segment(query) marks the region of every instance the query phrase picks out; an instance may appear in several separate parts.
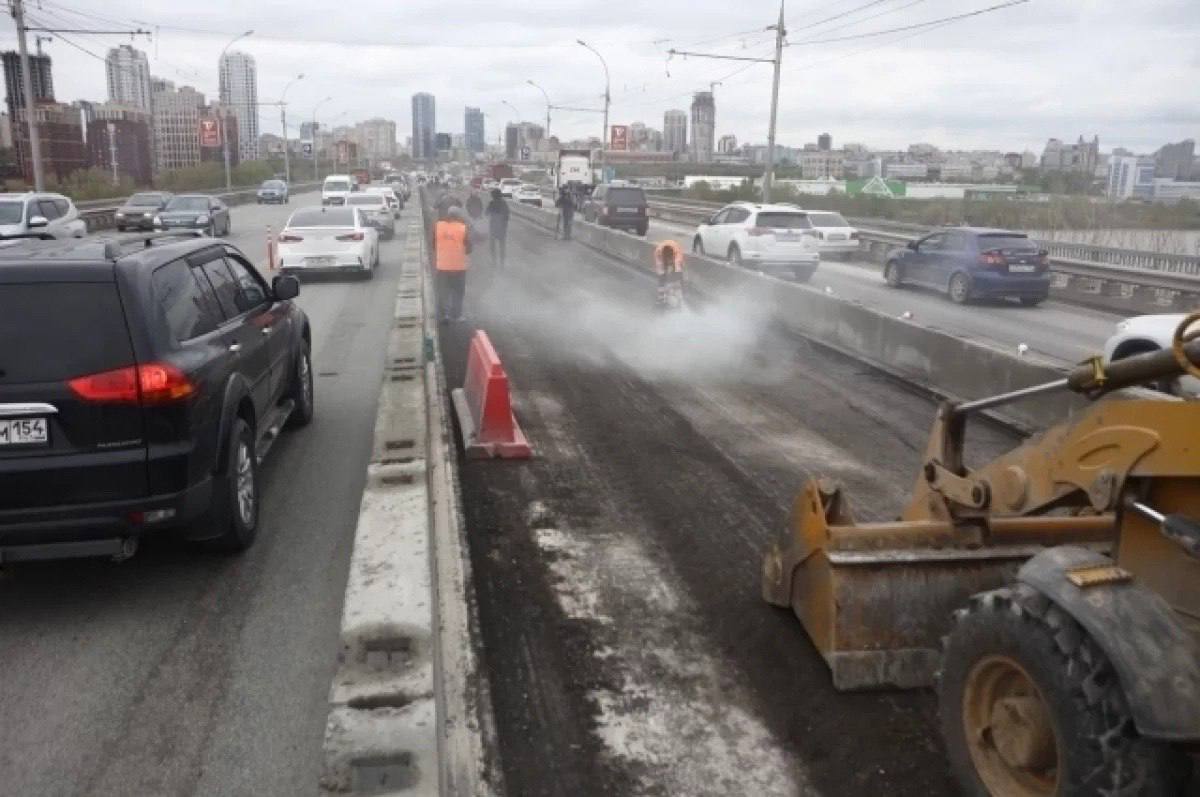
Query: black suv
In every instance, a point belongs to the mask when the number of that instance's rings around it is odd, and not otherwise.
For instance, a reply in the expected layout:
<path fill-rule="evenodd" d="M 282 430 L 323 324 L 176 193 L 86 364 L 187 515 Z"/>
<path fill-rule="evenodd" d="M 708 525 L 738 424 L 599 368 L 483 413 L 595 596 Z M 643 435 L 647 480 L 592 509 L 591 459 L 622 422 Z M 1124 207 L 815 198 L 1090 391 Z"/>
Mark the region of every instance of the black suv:
<path fill-rule="evenodd" d="M 314 411 L 310 322 L 294 301 L 300 287 L 295 277 L 277 276 L 269 286 L 241 252 L 230 245 L 188 233 L 158 233 L 125 238 L 14 242 L 0 247 L 0 562 L 106 555 L 122 558 L 132 555 L 141 536 L 170 528 L 228 550 L 244 550 L 254 541 L 259 509 L 257 467 L 284 425 L 306 426 Z"/>
<path fill-rule="evenodd" d="M 585 220 L 604 226 L 633 231 L 642 237 L 647 234 L 649 222 L 645 192 L 641 187 L 609 183 L 598 186 L 583 204 L 582 211 Z"/>

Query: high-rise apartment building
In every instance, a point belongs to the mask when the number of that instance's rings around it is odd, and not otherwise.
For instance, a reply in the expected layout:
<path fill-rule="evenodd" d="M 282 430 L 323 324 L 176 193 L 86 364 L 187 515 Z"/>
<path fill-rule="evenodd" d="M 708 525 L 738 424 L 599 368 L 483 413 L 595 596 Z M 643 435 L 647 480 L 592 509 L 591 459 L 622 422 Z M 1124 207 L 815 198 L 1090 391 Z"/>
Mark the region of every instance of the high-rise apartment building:
<path fill-rule="evenodd" d="M 822 133 L 818 135 L 817 143 L 817 147 L 819 151 L 827 152 L 832 150 L 832 138 L 830 134 L 826 133 Z"/>
<path fill-rule="evenodd" d="M 688 116 L 686 112 L 681 110 L 667 110 L 664 115 L 664 129 L 663 133 L 664 143 L 664 149 L 679 155 L 687 153 L 687 138 Z"/>
<path fill-rule="evenodd" d="M 412 146 L 412 157 L 416 160 L 435 160 L 437 154 L 435 137 L 436 125 L 436 116 L 435 99 L 432 94 L 422 92 L 412 95 L 412 123 L 413 127 Z"/>
<path fill-rule="evenodd" d="M 691 108 L 691 154 L 693 162 L 702 163 L 711 162 L 713 158 L 715 139 L 715 101 L 712 92 L 695 92 Z"/>
<path fill-rule="evenodd" d="M 109 102 L 142 110 L 149 113 L 152 107 L 152 97 L 148 59 L 145 53 L 129 45 L 110 48 L 105 59 Z"/>
<path fill-rule="evenodd" d="M 354 136 L 359 148 L 357 153 L 372 163 L 382 160 L 388 160 L 394 158 L 396 154 L 396 125 L 393 121 L 381 118 L 375 118 L 357 124 Z"/>
<path fill-rule="evenodd" d="M 153 127 L 155 143 L 155 167 L 157 172 L 184 168 L 198 165 L 201 159 L 199 131 L 200 120 L 205 104 L 204 94 L 189 86 L 183 86 L 177 89 L 168 80 L 157 83 L 153 99 Z"/>
<path fill-rule="evenodd" d="M 24 93 L 20 57 L 17 51 L 6 51 L 0 55 L 3 62 L 6 90 L 6 99 L 10 118 L 14 118 L 14 109 L 24 105 Z M 54 94 L 50 56 L 30 54 L 28 58 L 30 63 L 32 88 L 35 102 L 54 102 Z"/>
<path fill-rule="evenodd" d="M 246 53 L 235 51 L 226 53 L 221 59 L 219 66 L 219 92 L 221 104 L 229 108 L 238 121 L 238 147 L 239 161 L 258 160 L 259 118 L 256 64 L 254 58 Z"/>
<path fill-rule="evenodd" d="M 152 179 L 153 167 L 151 140 L 151 117 L 149 111 L 118 103 L 94 104 L 91 120 L 87 124 L 87 153 L 89 166 L 101 168 L 120 177 L 130 177 L 137 185 L 148 185 Z"/>
<path fill-rule="evenodd" d="M 465 133 L 464 137 L 465 147 L 470 153 L 483 153 L 486 147 L 486 139 L 483 113 L 479 108 L 467 107 L 465 111 L 464 128 Z"/>

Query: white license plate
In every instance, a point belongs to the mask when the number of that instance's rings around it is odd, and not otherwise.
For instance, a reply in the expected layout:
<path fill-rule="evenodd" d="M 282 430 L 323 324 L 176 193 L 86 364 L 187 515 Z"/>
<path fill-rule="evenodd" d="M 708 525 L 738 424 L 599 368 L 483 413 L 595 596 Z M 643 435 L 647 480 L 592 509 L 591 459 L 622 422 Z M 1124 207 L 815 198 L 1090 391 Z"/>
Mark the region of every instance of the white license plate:
<path fill-rule="evenodd" d="M 1036 266 L 1024 264 L 1010 264 L 1009 269 L 1010 273 L 1030 273 L 1036 271 Z"/>
<path fill-rule="evenodd" d="M 802 241 L 803 235 L 799 233 L 777 232 L 775 235 L 777 241 Z"/>
<path fill-rule="evenodd" d="M 48 442 L 48 427 L 46 418 L 21 418 L 23 419 L 0 420 L 0 446 L 9 445 L 19 445 L 44 444 Z"/>
<path fill-rule="evenodd" d="M 336 265 L 336 258 L 332 257 L 306 257 L 304 261 L 305 266 L 322 268 L 327 267 L 332 267 Z"/>
<path fill-rule="evenodd" d="M 828 236 L 828 240 L 833 241 L 844 241 L 848 238 L 843 234 L 831 234 Z"/>
<path fill-rule="evenodd" d="M 619 213 L 638 213 L 639 209 L 635 207 L 619 207 L 615 210 Z"/>

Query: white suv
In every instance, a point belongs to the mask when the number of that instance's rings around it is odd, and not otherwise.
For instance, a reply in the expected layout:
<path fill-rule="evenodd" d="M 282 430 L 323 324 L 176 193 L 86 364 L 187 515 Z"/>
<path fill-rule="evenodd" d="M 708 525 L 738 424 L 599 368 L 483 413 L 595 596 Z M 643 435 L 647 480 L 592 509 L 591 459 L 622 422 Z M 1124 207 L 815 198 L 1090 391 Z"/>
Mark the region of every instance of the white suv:
<path fill-rule="evenodd" d="M 790 205 L 738 202 L 723 208 L 698 226 L 693 241 L 693 252 L 726 258 L 733 264 L 775 274 L 791 274 L 797 281 L 808 282 L 820 262 L 820 250 L 816 231 L 806 212 Z"/>
<path fill-rule="evenodd" d="M 82 238 L 86 233 L 86 224 L 80 217 L 78 211 L 70 199 L 60 194 L 50 193 L 0 193 L 0 237 L 47 234 L 55 238 Z"/>

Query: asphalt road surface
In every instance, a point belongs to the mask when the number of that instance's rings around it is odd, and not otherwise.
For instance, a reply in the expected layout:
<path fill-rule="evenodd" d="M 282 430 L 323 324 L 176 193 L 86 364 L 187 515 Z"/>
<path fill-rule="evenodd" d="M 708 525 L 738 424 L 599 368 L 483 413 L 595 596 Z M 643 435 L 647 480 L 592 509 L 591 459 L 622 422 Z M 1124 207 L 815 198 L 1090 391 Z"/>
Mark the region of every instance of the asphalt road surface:
<path fill-rule="evenodd" d="M 881 265 L 863 261 L 845 262 L 827 259 L 822 261 L 810 284 L 814 290 L 830 289 L 839 296 L 856 300 L 893 316 L 911 312 L 916 323 L 977 339 L 988 341 L 1013 350 L 1023 342 L 1032 351 L 1065 363 L 1075 363 L 1100 352 L 1106 339 L 1115 332 L 1115 324 L 1122 316 L 1051 300 L 1035 308 L 1025 308 L 1014 302 L 997 301 L 979 302 L 964 306 L 955 305 L 943 294 L 915 287 L 891 289 L 883 281 Z M 649 240 L 675 239 L 690 251 L 694 227 L 655 220 L 650 224 Z"/>
<path fill-rule="evenodd" d="M 316 791 L 328 693 L 336 659 L 342 598 L 375 417 L 375 408 L 399 270 L 402 236 L 383 246 L 381 268 L 372 281 L 305 282 L 299 301 L 312 319 L 317 418 L 307 429 L 283 434 L 261 470 L 263 497 L 260 532 L 255 546 L 240 557 L 225 557 L 164 540 L 146 544 L 134 558 L 121 564 L 92 560 L 9 566 L 0 571 L 0 793 L 8 795 L 303 795 Z M 277 232 L 292 209 L 319 200 L 316 192 L 294 197 L 290 206 L 234 206 L 232 241 L 259 263 L 265 262 L 265 226 L 271 223 Z"/>
<path fill-rule="evenodd" d="M 467 341 L 476 328 L 486 329 L 507 367 L 519 420 L 537 452 L 530 462 L 463 461 L 461 474 L 474 572 L 506 785 L 518 795 L 942 795 L 954 792 L 937 735 L 934 700 L 929 692 L 835 693 L 827 669 L 790 612 L 769 607 L 760 597 L 761 551 L 783 529 L 795 493 L 807 478 L 820 473 L 843 483 L 858 519 L 894 518 L 912 486 L 935 410 L 933 402 L 861 365 L 782 334 L 748 307 L 707 305 L 679 314 L 655 314 L 651 279 L 585 248 L 555 240 L 515 219 L 509 233 L 509 266 L 497 272 L 478 254 L 468 280 L 468 322 L 442 327 L 448 383 L 461 385 Z M 987 458 L 1017 441 L 1001 428 L 972 426 L 972 450 Z"/>

